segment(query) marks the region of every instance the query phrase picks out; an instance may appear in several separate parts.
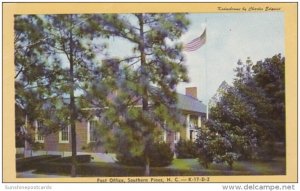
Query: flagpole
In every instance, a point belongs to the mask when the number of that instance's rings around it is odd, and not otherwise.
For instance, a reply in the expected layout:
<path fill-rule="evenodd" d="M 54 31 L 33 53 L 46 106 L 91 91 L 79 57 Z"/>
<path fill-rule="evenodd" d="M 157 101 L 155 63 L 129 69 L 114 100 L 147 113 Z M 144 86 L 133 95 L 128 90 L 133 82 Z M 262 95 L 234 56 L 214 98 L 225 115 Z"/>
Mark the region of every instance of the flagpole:
<path fill-rule="evenodd" d="M 207 44 L 205 47 L 205 86 L 206 102 L 206 118 L 208 121 L 209 117 L 209 102 L 207 90 Z M 207 17 L 205 18 L 205 22 L 206 38 L 206 43 L 208 39 L 208 37 L 207 28 L 208 30 L 207 23 Z"/>
<path fill-rule="evenodd" d="M 207 39 L 206 35 L 207 25 L 207 18 L 205 18 L 205 25 L 204 30 L 200 36 L 187 43 L 183 45 L 183 51 L 191 52 L 194 51 L 198 50 L 200 48 L 206 43 Z M 203 100 L 204 104 L 206 104 L 206 119 L 208 119 L 208 100 L 207 95 L 208 97 L 207 90 L 207 67 L 206 63 L 207 53 L 207 48 L 204 47 L 204 61 L 205 69 L 204 67 L 205 72 L 204 77 L 206 79 L 200 78 L 202 79 L 199 79 L 204 81 L 204 85 L 203 83 L 202 85 L 200 80 L 200 86 L 204 88 L 203 89 L 205 92 Z M 202 69 L 203 71 L 203 66 Z"/>

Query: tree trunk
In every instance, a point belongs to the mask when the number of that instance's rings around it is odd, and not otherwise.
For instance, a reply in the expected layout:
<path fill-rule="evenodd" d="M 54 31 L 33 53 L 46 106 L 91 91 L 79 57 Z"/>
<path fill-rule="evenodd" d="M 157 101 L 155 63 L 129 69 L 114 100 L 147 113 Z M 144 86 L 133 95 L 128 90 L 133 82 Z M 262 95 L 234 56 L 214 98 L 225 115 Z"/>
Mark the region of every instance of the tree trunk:
<path fill-rule="evenodd" d="M 146 160 L 145 169 L 145 176 L 150 176 L 150 161 L 148 156 L 146 156 Z"/>
<path fill-rule="evenodd" d="M 138 14 L 137 16 L 139 21 L 140 31 L 140 35 L 139 48 L 141 56 L 141 82 L 143 90 L 142 101 L 142 106 L 144 111 L 147 111 L 148 109 L 148 100 L 147 83 L 148 79 L 147 78 L 147 72 L 145 67 L 146 63 L 145 47 L 144 36 L 144 27 L 143 14 Z"/>
<path fill-rule="evenodd" d="M 71 175 L 72 177 L 76 177 L 76 167 L 77 163 L 76 158 L 77 153 L 76 146 L 77 145 L 76 140 L 76 108 L 75 104 L 74 87 L 74 69 L 73 50 L 73 42 L 72 29 L 70 29 L 70 60 L 69 58 L 70 66 L 70 90 L 70 111 L 71 115 L 70 119 L 71 129 L 71 138 L 72 156 Z"/>
<path fill-rule="evenodd" d="M 72 177 L 76 177 L 76 167 L 77 163 L 76 158 L 77 153 L 76 148 L 76 128 L 74 119 L 72 123 L 71 121 L 71 138 L 72 142 L 71 140 L 72 152 L 72 160 L 71 171 L 71 175 Z M 71 119 L 72 121 L 72 116 Z"/>
<path fill-rule="evenodd" d="M 146 68 L 146 60 L 145 49 L 144 30 L 144 25 L 143 14 L 137 14 L 138 19 L 139 21 L 140 31 L 140 35 L 139 48 L 141 56 L 141 82 L 143 90 L 142 101 L 142 107 L 143 111 L 148 111 L 148 95 L 147 84 L 148 80 Z M 145 158 L 145 176 L 149 176 L 150 174 L 150 161 L 148 155 Z M 146 138 L 147 140 L 147 137 Z"/>

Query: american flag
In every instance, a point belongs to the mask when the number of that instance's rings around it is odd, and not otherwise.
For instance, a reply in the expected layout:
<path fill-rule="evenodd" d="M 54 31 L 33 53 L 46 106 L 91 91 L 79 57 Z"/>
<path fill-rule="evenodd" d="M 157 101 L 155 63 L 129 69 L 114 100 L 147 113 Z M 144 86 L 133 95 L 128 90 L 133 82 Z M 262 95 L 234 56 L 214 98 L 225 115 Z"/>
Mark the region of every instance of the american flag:
<path fill-rule="evenodd" d="M 206 40 L 206 28 L 202 34 L 200 34 L 202 35 L 194 39 L 190 42 L 186 44 L 184 44 L 183 49 L 183 50 L 188 52 L 195 51 L 200 48 L 205 44 Z"/>

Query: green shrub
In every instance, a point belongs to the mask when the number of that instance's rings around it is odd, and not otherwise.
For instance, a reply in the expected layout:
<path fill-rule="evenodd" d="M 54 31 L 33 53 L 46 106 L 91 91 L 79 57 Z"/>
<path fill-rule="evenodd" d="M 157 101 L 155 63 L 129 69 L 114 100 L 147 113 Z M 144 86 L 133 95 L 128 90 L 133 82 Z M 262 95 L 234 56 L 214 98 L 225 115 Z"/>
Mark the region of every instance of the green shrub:
<path fill-rule="evenodd" d="M 85 177 L 90 177 L 94 176 L 101 177 L 125 177 L 136 176 L 140 177 L 144 176 L 144 167 L 136 166 L 123 166 L 118 164 L 110 163 L 83 163 L 77 165 L 76 171 L 78 176 Z M 65 163 L 59 163 L 48 161 L 40 164 L 39 163 L 36 173 L 55 174 L 64 175 L 70 175 L 71 168 L 71 164 Z M 202 175 L 202 172 L 195 172 L 188 170 L 181 170 L 165 168 L 157 167 L 153 167 L 151 170 L 151 176 L 183 176 Z"/>
<path fill-rule="evenodd" d="M 17 159 L 16 162 L 16 168 L 17 172 L 25 171 L 28 170 L 35 169 L 38 164 L 45 161 L 52 160 L 60 158 L 60 155 L 40 155 L 42 156 L 37 156 L 25 158 Z"/>
<path fill-rule="evenodd" d="M 76 158 L 77 163 L 87 163 L 91 162 L 91 155 L 77 155 Z M 54 162 L 69 163 L 71 164 L 72 160 L 72 157 L 70 156 L 66 157 L 60 158 L 54 160 Z"/>
<path fill-rule="evenodd" d="M 165 143 L 154 143 L 149 146 L 147 151 L 150 155 L 149 154 L 150 166 L 153 167 L 158 167 L 167 166 L 171 164 L 173 159 L 173 153 L 171 149 L 169 144 Z M 144 154 L 137 156 L 132 155 L 130 152 L 124 150 L 118 153 L 117 152 L 117 157 L 118 163 L 131 166 L 144 166 L 146 161 L 144 155 Z"/>
<path fill-rule="evenodd" d="M 209 168 L 209 164 L 213 162 L 213 160 L 216 155 L 216 149 L 214 148 L 218 148 L 218 146 L 214 140 L 215 138 L 215 134 L 212 132 L 210 130 L 207 126 L 203 126 L 196 140 L 197 150 L 197 157 L 200 164 L 206 168 Z"/>
<path fill-rule="evenodd" d="M 145 165 L 144 160 L 142 156 L 133 156 L 131 153 L 127 152 L 128 153 L 124 152 L 122 153 L 118 153 L 116 157 L 117 158 L 117 162 L 120 164 L 131 166 L 143 166 Z"/>
<path fill-rule="evenodd" d="M 273 159 L 276 154 L 275 148 L 274 146 L 274 142 L 270 141 L 267 141 L 263 143 L 258 149 L 257 154 L 257 158 L 260 160 L 265 161 L 269 161 Z"/>
<path fill-rule="evenodd" d="M 144 173 L 144 169 L 141 167 L 137 167 L 121 166 L 117 164 L 109 163 L 82 163 L 77 165 L 76 170 L 77 175 L 82 176 L 102 176 L 107 177 L 128 176 L 142 176 Z M 71 164 L 66 163 L 46 162 L 45 161 L 44 165 L 40 165 L 37 170 L 37 173 L 58 174 L 63 175 L 70 175 L 71 169 Z"/>
<path fill-rule="evenodd" d="M 286 153 L 285 143 L 283 142 L 274 142 L 274 148 L 276 156 L 285 157 Z"/>
<path fill-rule="evenodd" d="M 150 158 L 150 162 L 151 166 L 159 167 L 163 166 L 167 166 L 171 164 L 172 163 L 174 154 L 171 149 L 169 144 L 165 143 L 155 143 L 157 144 L 153 144 L 151 148 L 150 146 L 150 152 L 148 153 L 151 153 Z"/>
<path fill-rule="evenodd" d="M 177 158 L 182 159 L 193 158 L 197 158 L 197 148 L 195 143 L 189 140 L 188 141 L 184 140 L 180 140 L 175 146 L 175 150 Z"/>

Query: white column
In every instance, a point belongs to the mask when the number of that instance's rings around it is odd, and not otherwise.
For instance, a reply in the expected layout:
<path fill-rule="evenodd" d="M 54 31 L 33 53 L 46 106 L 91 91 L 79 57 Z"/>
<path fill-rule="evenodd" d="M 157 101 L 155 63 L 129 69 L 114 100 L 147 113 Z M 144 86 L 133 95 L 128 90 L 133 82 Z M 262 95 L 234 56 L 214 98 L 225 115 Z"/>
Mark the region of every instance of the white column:
<path fill-rule="evenodd" d="M 189 140 L 190 138 L 190 114 L 187 114 L 186 119 L 186 140 Z"/>
<path fill-rule="evenodd" d="M 166 125 L 166 121 L 164 121 L 163 128 L 163 141 L 166 142 L 167 142 L 167 134 Z"/>
<path fill-rule="evenodd" d="M 201 127 L 202 126 L 201 121 L 201 116 L 198 116 L 198 127 Z"/>
<path fill-rule="evenodd" d="M 87 143 L 90 143 L 90 121 L 87 121 Z"/>
<path fill-rule="evenodd" d="M 166 142 L 167 142 L 167 132 L 168 131 L 164 130 L 163 137 L 163 141 Z"/>
<path fill-rule="evenodd" d="M 174 132 L 174 143 L 175 143 L 179 142 L 180 138 L 180 132 Z"/>

